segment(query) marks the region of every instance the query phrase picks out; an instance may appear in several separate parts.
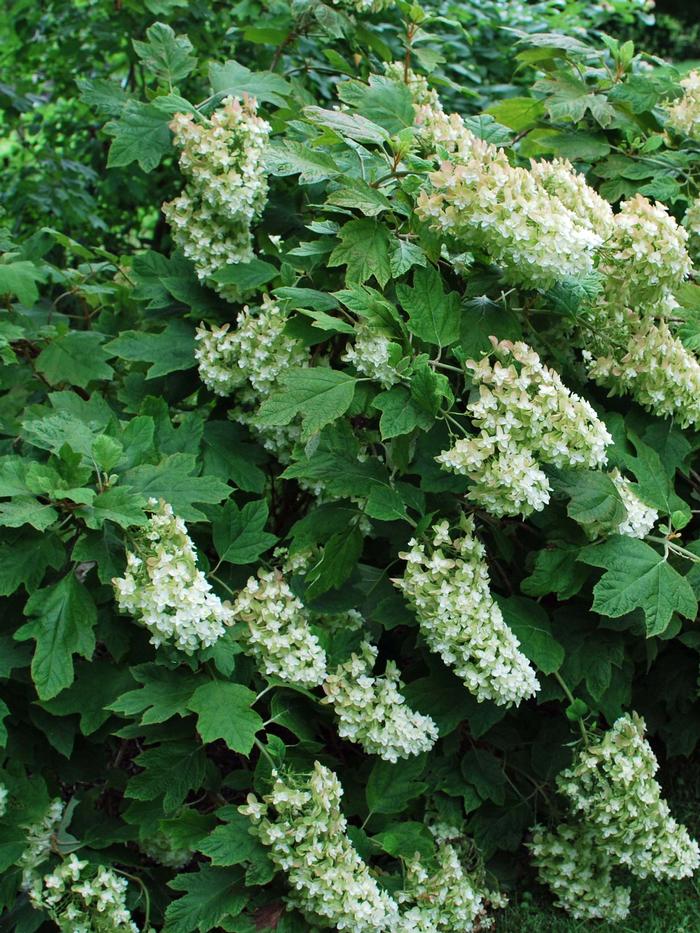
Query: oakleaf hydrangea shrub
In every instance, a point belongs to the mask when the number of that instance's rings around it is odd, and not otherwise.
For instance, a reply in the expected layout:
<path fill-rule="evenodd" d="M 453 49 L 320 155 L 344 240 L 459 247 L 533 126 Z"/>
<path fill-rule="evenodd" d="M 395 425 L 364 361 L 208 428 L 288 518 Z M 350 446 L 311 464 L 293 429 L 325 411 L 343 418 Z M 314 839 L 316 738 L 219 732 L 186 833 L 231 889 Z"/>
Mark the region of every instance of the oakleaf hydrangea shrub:
<path fill-rule="evenodd" d="M 683 760 L 698 754 L 700 292 L 694 260 L 698 257 L 697 75 L 592 30 L 606 21 L 604 8 L 559 11 L 555 33 L 544 5 L 490 4 L 473 23 L 469 6 L 380 0 L 237 4 L 216 18 L 206 5 L 158 4 L 157 23 L 129 6 L 134 45 L 119 34 L 106 54 L 85 54 L 84 72 L 67 81 L 37 69 L 13 104 L 25 112 L 45 93 L 71 94 L 77 76 L 92 135 L 110 148 L 94 203 L 104 213 L 82 229 L 105 231 L 104 242 L 77 237 L 73 223 L 28 230 L 24 212 L 3 217 L 0 231 L 0 895 L 9 930 L 453 933 L 497 928 L 501 912 L 530 892 L 577 921 L 635 922 L 641 884 L 661 882 L 681 896 L 700 863 L 693 807 L 683 806 Z M 109 43 L 96 10 L 86 11 L 88 53 Z M 640 2 L 614 4 L 623 20 L 650 16 Z M 25 194 L 37 217 L 47 208 L 32 187 Z M 56 23 L 56 43 L 64 42 L 72 18 Z M 508 48 L 498 62 L 484 47 Z"/>

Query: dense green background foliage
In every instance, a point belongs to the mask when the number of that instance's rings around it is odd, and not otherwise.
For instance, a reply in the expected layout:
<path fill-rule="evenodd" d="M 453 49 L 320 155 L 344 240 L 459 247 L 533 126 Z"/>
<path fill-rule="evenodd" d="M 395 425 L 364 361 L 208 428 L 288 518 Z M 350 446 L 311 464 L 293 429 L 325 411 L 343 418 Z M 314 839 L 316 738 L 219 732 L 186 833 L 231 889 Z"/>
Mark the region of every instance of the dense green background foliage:
<path fill-rule="evenodd" d="M 633 708 L 645 717 L 678 816 L 700 830 L 693 766 L 700 737 L 697 616 L 700 489 L 697 435 L 586 382 L 580 359 L 562 335 L 584 312 L 590 280 L 515 291 L 481 254 L 463 274 L 441 258 L 439 237 L 412 212 L 417 182 L 427 171 L 401 134 L 413 125 L 412 95 L 400 82 L 365 83 L 388 62 L 406 59 L 481 138 L 506 147 L 513 160 L 568 157 L 613 206 L 638 192 L 665 203 L 680 222 L 700 190 L 699 144 L 665 132 L 662 102 L 678 95 L 698 30 L 619 0 L 607 3 L 401 2 L 375 15 L 348 15 L 315 0 L 221 3 L 214 0 L 82 0 L 78 2 L 13 0 L 0 11 L 0 159 L 4 181 L 0 222 L 0 596 L 0 734 L 10 806 L 0 825 L 0 928 L 26 933 L 55 927 L 31 906 L 19 882 L 27 829 L 57 796 L 69 804 L 51 850 L 114 866 L 129 879 L 129 905 L 138 924 L 173 933 L 310 929 L 302 914 L 285 908 L 285 880 L 245 831 L 234 807 L 251 791 L 265 793 L 273 764 L 303 771 L 319 758 L 340 777 L 354 844 L 391 889 L 400 885 L 401 861 L 426 842 L 425 810 L 466 826 L 489 872 L 517 906 L 502 921 L 504 930 L 586 929 L 567 918 L 549 921 L 533 903 L 544 900 L 523 845 L 534 822 L 560 816 L 552 780 L 569 763 L 580 725 L 594 730 Z M 549 507 L 524 521 L 476 514 L 497 599 L 543 684 L 538 696 L 514 710 L 475 700 L 421 640 L 414 616 L 390 580 L 403 572 L 397 553 L 441 515 L 455 522 L 469 488 L 465 479 L 440 470 L 433 458 L 448 445 L 448 415 L 469 395 L 462 362 L 488 350 L 490 335 L 530 342 L 571 388 L 589 398 L 615 438 L 609 461 L 633 478 L 639 495 L 660 513 L 660 537 L 650 543 L 616 536 L 594 551 L 587 527 L 614 529 L 624 512 L 611 481 L 595 470 L 552 474 L 555 494 Z M 236 593 L 259 565 L 273 566 L 275 546 L 314 553 L 313 570 L 293 578 L 294 591 L 312 611 L 330 660 L 340 664 L 356 646 L 356 633 L 324 628 L 324 620 L 359 609 L 382 659 L 399 663 L 410 705 L 434 718 L 441 735 L 433 751 L 393 766 L 338 738 L 333 716 L 315 693 L 268 683 L 242 649 L 239 626 L 193 657 L 149 644 L 148 632 L 116 609 L 111 580 L 124 572 L 126 551 L 148 519 L 148 498 L 163 498 L 186 521 L 203 569 L 222 600 Z M 175 248 L 160 207 L 184 186 L 168 123 L 179 110 L 211 114 L 226 95 L 252 94 L 272 128 L 269 201 L 254 234 L 256 259 L 219 274 L 237 300 L 225 301 Z M 258 305 L 264 291 L 283 302 L 289 335 L 331 364 L 291 376 L 255 417 L 262 426 L 302 419 L 301 440 L 283 464 L 200 381 L 195 362 L 195 327 L 234 321 L 244 302 Z M 388 389 L 359 376 L 341 357 L 361 315 L 398 333 L 403 382 Z M 700 921 L 686 881 L 669 890 L 637 883 L 630 931 L 696 930 Z M 700 288 L 692 278 L 678 292 L 680 333 L 688 350 L 700 351 Z M 144 850 L 153 836 L 193 855 L 178 870 L 162 865 Z M 646 905 L 669 912 L 660 928 Z"/>

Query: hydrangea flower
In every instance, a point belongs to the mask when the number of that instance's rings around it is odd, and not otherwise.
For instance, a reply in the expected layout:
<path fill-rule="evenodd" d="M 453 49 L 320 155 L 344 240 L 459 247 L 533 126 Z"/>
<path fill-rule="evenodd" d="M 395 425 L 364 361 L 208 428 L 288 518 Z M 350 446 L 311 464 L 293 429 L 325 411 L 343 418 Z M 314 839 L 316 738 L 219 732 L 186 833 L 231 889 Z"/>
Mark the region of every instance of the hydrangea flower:
<path fill-rule="evenodd" d="M 188 865 L 193 857 L 194 853 L 191 849 L 178 847 L 174 844 L 172 838 L 163 832 L 148 832 L 143 835 L 139 843 L 139 847 L 146 856 L 156 862 L 166 867 L 177 870 L 181 869 Z"/>
<path fill-rule="evenodd" d="M 399 929 L 403 933 L 453 933 L 457 931 L 480 931 L 492 928 L 494 919 L 486 915 L 486 909 L 504 907 L 507 901 L 494 892 L 486 891 L 482 883 L 466 869 L 454 846 L 447 843 L 439 846 L 436 853 L 436 868 L 429 869 L 418 856 L 407 863 L 405 885 L 396 898 L 404 908 Z"/>
<path fill-rule="evenodd" d="M 652 529 L 659 517 L 657 510 L 645 504 L 636 493 L 631 482 L 616 469 L 611 472 L 610 476 L 618 491 L 627 512 L 626 518 L 620 524 L 617 530 L 619 534 L 635 538 L 644 538 Z"/>
<path fill-rule="evenodd" d="M 418 216 L 433 228 L 470 248 L 481 249 L 501 267 L 512 282 L 530 287 L 547 288 L 562 277 L 583 275 L 593 270 L 597 249 L 602 245 L 604 239 L 591 223 L 581 222 L 578 211 L 569 209 L 557 194 L 551 193 L 535 172 L 510 164 L 506 151 L 478 138 L 467 129 L 459 115 L 446 116 L 441 109 L 431 114 L 429 104 L 419 111 L 418 122 L 423 128 L 422 137 L 427 145 L 446 154 L 438 170 L 429 175 L 430 189 L 420 193 L 416 207 Z M 564 186 L 566 198 L 570 198 L 577 184 Z M 550 188 L 556 189 L 555 178 L 547 178 Z M 561 176 L 563 172 L 561 164 L 554 170 Z M 585 214 L 589 209 L 588 203 L 580 209 Z"/>
<path fill-rule="evenodd" d="M 59 827 L 64 815 L 65 805 L 60 799 L 54 799 L 49 805 L 42 819 L 28 827 L 26 833 L 26 846 L 16 864 L 22 869 L 22 888 L 27 891 L 34 882 L 36 875 L 36 869 L 48 859 L 52 853 L 52 840 Z"/>
<path fill-rule="evenodd" d="M 484 547 L 476 537 L 473 519 L 466 517 L 462 521 L 460 537 L 451 538 L 448 521 L 437 522 L 431 529 L 432 540 L 428 546 L 411 538 L 408 552 L 398 554 L 407 564 L 403 578 L 394 582 L 407 598 L 416 613 L 421 632 L 431 650 L 436 651 L 464 682 L 467 689 L 475 695 L 478 701 L 489 700 L 504 706 L 516 705 L 535 694 L 540 687 L 535 673 L 528 660 L 519 649 L 519 641 L 504 621 L 500 608 L 491 595 Z"/>
<path fill-rule="evenodd" d="M 570 802 L 574 812 L 595 833 L 597 841 L 616 861 L 638 877 L 672 878 L 676 879 L 690 876 L 700 866 L 700 846 L 671 815 L 668 805 L 661 795 L 661 788 L 654 776 L 658 768 L 656 757 L 644 736 L 645 726 L 642 718 L 632 712 L 621 717 L 596 740 L 581 748 L 572 766 L 559 774 L 557 780 L 558 789 Z"/>
<path fill-rule="evenodd" d="M 0 817 L 6 816 L 8 805 L 9 791 L 5 785 L 0 783 Z"/>
<path fill-rule="evenodd" d="M 192 114 L 177 113 L 170 124 L 176 145 L 181 149 L 179 164 L 188 181 L 183 193 L 172 201 L 163 205 L 163 211 L 172 231 L 174 241 L 194 264 L 198 277 L 216 287 L 223 297 L 237 297 L 237 290 L 218 285 L 210 279 L 228 264 L 249 262 L 253 258 L 251 224 L 262 212 L 267 198 L 267 180 L 264 170 L 264 154 L 270 131 L 270 125 L 258 115 L 255 99 L 246 96 L 242 98 L 227 97 L 208 123 L 197 122 Z"/>
<path fill-rule="evenodd" d="M 212 590 L 204 574 L 197 567 L 197 554 L 184 522 L 165 501 L 152 499 L 149 504 L 154 511 L 146 526 L 138 534 L 133 551 L 127 550 L 127 566 L 124 577 L 112 579 L 117 603 L 122 612 L 132 615 L 150 631 L 152 645 L 170 644 L 188 654 L 214 644 L 233 621 L 233 614 L 228 602 L 222 602 Z"/>
<path fill-rule="evenodd" d="M 401 354 L 400 347 L 383 334 L 378 332 L 365 323 L 361 323 L 357 325 L 354 343 L 348 344 L 342 359 L 352 364 L 358 372 L 381 384 L 383 388 L 389 388 L 397 383 L 400 378 L 395 367 Z"/>
<path fill-rule="evenodd" d="M 391 896 L 381 889 L 347 835 L 347 822 L 340 807 L 343 790 L 336 774 L 316 761 L 311 776 L 276 774 L 271 792 L 260 800 L 251 794 L 239 810 L 253 820 L 253 832 L 269 849 L 272 862 L 287 874 L 291 891 L 290 901 L 312 918 L 321 918 L 330 927 L 355 933 L 378 933 L 395 930 L 399 921 L 398 906 Z"/>
<path fill-rule="evenodd" d="M 54 870 L 38 881 L 30 892 L 31 903 L 37 909 L 47 911 L 62 933 L 139 933 L 138 927 L 134 922 L 126 905 L 127 880 L 108 868 L 102 866 L 96 867 L 72 854 Z"/>
<path fill-rule="evenodd" d="M 246 649 L 256 660 L 262 672 L 266 675 L 306 687 L 319 686 L 327 675 L 325 653 L 311 627 L 308 612 L 292 591 L 281 572 L 260 570 L 257 576 L 250 577 L 245 586 L 238 594 L 233 605 L 233 614 L 237 620 L 247 623 L 243 638 Z"/>
<path fill-rule="evenodd" d="M 612 438 L 590 404 L 566 388 L 556 372 L 542 364 L 537 353 L 524 343 L 498 342 L 493 338 L 493 354 L 477 362 L 470 360 L 465 364 L 479 395 L 464 408 L 481 433 L 472 437 L 458 439 L 450 449 L 441 453 L 436 459 L 448 470 L 468 476 L 472 482 L 469 497 L 495 515 L 526 515 L 543 508 L 549 500 L 550 485 L 538 463 L 543 462 L 559 466 L 596 468 L 606 462 L 606 449 Z"/>
<path fill-rule="evenodd" d="M 368 754 L 375 754 L 385 760 L 392 762 L 428 751 L 432 748 L 438 737 L 437 727 L 430 717 L 411 710 L 400 691 L 403 685 L 396 664 L 389 660 L 383 675 L 371 675 L 379 651 L 365 640 L 357 653 L 353 653 L 348 661 L 338 666 L 325 680 L 323 687 L 326 696 L 322 702 L 331 705 L 338 720 L 338 732 L 341 737 L 359 743 Z"/>
<path fill-rule="evenodd" d="M 666 107 L 668 116 L 668 125 L 678 132 L 694 139 L 700 139 L 700 71 L 692 70 L 680 83 L 683 93 L 681 97 Z"/>
<path fill-rule="evenodd" d="M 576 920 L 592 920 L 603 919 L 609 921 L 624 920 L 629 913 L 630 891 L 627 887 L 613 883 L 613 875 L 616 865 L 604 847 L 599 844 L 597 830 L 582 824 L 563 823 L 551 830 L 539 825 L 534 828 L 532 841 L 529 846 L 541 882 L 550 888 L 555 898 L 555 905 L 565 910 Z"/>

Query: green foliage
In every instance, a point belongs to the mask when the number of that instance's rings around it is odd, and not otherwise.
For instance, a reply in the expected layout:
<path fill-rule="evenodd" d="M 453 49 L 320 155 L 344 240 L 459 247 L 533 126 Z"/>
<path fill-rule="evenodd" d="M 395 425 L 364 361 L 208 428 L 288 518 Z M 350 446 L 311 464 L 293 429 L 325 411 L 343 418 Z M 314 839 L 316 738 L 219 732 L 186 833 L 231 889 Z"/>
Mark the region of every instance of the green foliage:
<path fill-rule="evenodd" d="M 50 921 L 31 907 L 20 880 L 28 833 L 57 797 L 67 806 L 40 869 L 43 874 L 73 851 L 90 862 L 114 866 L 129 879 L 128 905 L 139 928 L 174 933 L 318 929 L 286 902 L 287 882 L 238 810 L 250 793 L 267 794 L 273 770 L 307 773 L 318 759 L 338 773 L 353 843 L 388 891 L 398 890 L 416 851 L 430 864 L 436 849 L 429 821 L 456 826 L 475 841 L 475 861 L 519 903 L 501 929 L 556 929 L 523 892 L 532 885 L 524 845 L 533 822 L 562 817 L 553 782 L 581 733 L 634 708 L 646 716 L 661 758 L 693 754 L 700 739 L 698 695 L 698 434 L 644 412 L 627 397 L 612 399 L 583 379 L 582 359 L 567 337 L 602 289 L 599 272 L 561 279 L 547 290 L 513 286 L 478 244 L 461 254 L 417 216 L 416 202 L 436 165 L 420 147 L 411 85 L 383 72 L 388 61 L 407 62 L 478 137 L 504 147 L 513 166 L 542 158 L 568 158 L 612 205 L 637 193 L 665 202 L 679 222 L 700 191 L 698 144 L 668 130 L 662 104 L 679 93 L 680 68 L 643 52 L 678 46 L 632 3 L 397 3 L 367 15 L 335 2 L 185 3 L 178 0 L 29 4 L 14 0 L 0 18 L 7 77 L 0 89 L 5 211 L 0 218 L 0 598 L 0 737 L 9 807 L 0 817 L 0 898 L 7 930 L 31 933 Z M 345 661 L 365 637 L 379 648 L 376 677 L 396 661 L 407 706 L 433 719 L 441 736 L 432 750 L 392 764 L 341 737 L 322 688 L 300 687 L 263 672 L 247 645 L 248 621 L 237 616 L 216 643 L 189 653 L 151 641 L 144 625 L 116 608 L 113 585 L 149 528 L 154 499 L 167 501 L 188 527 L 200 572 L 227 608 L 257 573 L 281 570 L 332 667 Z M 525 519 L 491 516 L 470 499 L 471 480 L 442 469 L 434 458 L 472 430 L 464 408 L 477 396 L 466 362 L 491 351 L 491 338 L 528 341 L 571 388 L 591 401 L 613 437 L 605 469 L 546 468 L 553 501 Z M 464 512 L 474 516 L 498 607 L 541 683 L 536 697 L 512 709 L 477 700 L 425 642 L 416 618 L 391 582 L 404 573 L 403 554 L 442 517 L 456 527 Z M 272 132 L 265 156 L 268 204 L 252 226 L 252 257 L 198 276 L 195 258 L 175 249 L 160 207 L 183 189 L 170 123 L 181 112 L 205 128 L 225 98 L 252 95 Z M 245 306 L 258 310 L 268 294 L 283 317 L 282 340 L 293 341 L 301 353 L 262 390 L 243 378 L 227 397 L 210 390 L 201 377 L 202 323 L 236 333 Z M 620 469 L 643 504 L 658 511 L 658 526 L 642 540 L 618 533 L 628 513 L 611 469 Z M 679 288 L 673 319 L 688 350 L 700 348 L 697 284 Z M 366 334 L 385 342 L 378 373 L 348 352 Z M 151 842 L 162 839 L 185 860 L 160 863 Z M 667 928 L 681 923 L 666 891 Z M 659 929 L 638 910 L 635 930 Z M 645 22 L 640 48 L 628 41 Z M 268 350 L 258 339 L 250 358 Z"/>

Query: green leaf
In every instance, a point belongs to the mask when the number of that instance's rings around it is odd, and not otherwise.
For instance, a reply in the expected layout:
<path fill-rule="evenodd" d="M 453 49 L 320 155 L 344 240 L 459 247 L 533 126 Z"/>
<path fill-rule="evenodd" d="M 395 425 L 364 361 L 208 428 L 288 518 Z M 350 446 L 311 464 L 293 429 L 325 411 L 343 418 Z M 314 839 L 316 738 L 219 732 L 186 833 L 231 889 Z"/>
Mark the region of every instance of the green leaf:
<path fill-rule="evenodd" d="M 131 675 L 142 686 L 121 695 L 105 708 L 129 717 L 140 717 L 140 721 L 144 726 L 164 722 L 176 715 L 183 717 L 189 714 L 188 703 L 196 689 L 201 685 L 201 677 L 182 668 L 172 670 L 153 663 L 145 663 L 131 668 Z"/>
<path fill-rule="evenodd" d="M 390 389 L 380 393 L 373 400 L 372 407 L 381 411 L 380 426 L 381 435 L 383 440 L 406 434 L 418 427 L 428 430 L 433 425 L 433 418 L 412 400 L 410 391 L 404 386 L 395 386 Z"/>
<path fill-rule="evenodd" d="M 255 290 L 269 283 L 279 274 L 279 270 L 272 264 L 257 257 L 246 263 L 235 263 L 227 265 L 215 273 L 212 277 L 216 282 L 222 285 L 235 285 L 243 291 Z"/>
<path fill-rule="evenodd" d="M 381 75 L 371 75 L 368 84 L 356 81 L 341 82 L 338 86 L 338 96 L 362 115 L 385 130 L 392 135 L 399 133 L 403 130 L 414 126 L 415 112 L 411 91 L 407 85 Z"/>
<path fill-rule="evenodd" d="M 567 494 L 570 498 L 567 508 L 567 513 L 573 520 L 582 525 L 592 524 L 615 528 L 626 518 L 626 511 L 618 491 L 610 477 L 601 471 L 566 469 L 555 472 L 552 483 L 555 490 Z"/>
<path fill-rule="evenodd" d="M 249 818 L 239 813 L 235 809 L 227 808 L 226 823 L 217 826 L 200 846 L 200 851 L 211 859 L 214 866 L 229 867 L 240 864 L 267 854 L 267 851 L 258 838 L 251 833 L 251 823 Z M 223 814 L 219 811 L 218 815 L 223 818 Z"/>
<path fill-rule="evenodd" d="M 198 687 L 188 703 L 188 708 L 197 714 L 198 719 L 197 728 L 203 740 L 208 743 L 222 738 L 229 748 L 247 756 L 252 749 L 257 732 L 263 727 L 263 720 L 251 707 L 255 700 L 255 693 L 242 685 L 219 681 L 213 681 Z"/>
<path fill-rule="evenodd" d="M 130 778 L 124 793 L 127 798 L 145 801 L 153 800 L 163 797 L 163 808 L 167 813 L 180 806 L 190 792 L 198 790 L 202 785 L 205 776 L 207 760 L 204 750 L 191 739 L 183 740 L 164 742 L 156 747 L 150 748 L 138 755 L 134 760 L 135 764 L 144 770 Z"/>
<path fill-rule="evenodd" d="M 544 113 L 544 107 L 542 101 L 532 97 L 512 97 L 490 105 L 486 112 L 494 117 L 499 123 L 519 132 L 537 123 Z"/>
<path fill-rule="evenodd" d="M 169 903 L 166 909 L 163 933 L 204 933 L 219 928 L 227 919 L 239 916 L 248 901 L 248 894 L 242 887 L 243 873 L 240 869 L 230 870 L 200 864 L 197 872 L 179 875 L 167 884 L 176 891 L 185 892 L 183 897 Z"/>
<path fill-rule="evenodd" d="M 537 552 L 532 574 L 521 582 L 521 590 L 528 596 L 542 596 L 554 592 L 560 600 L 566 600 L 578 593 L 586 580 L 589 572 L 576 561 L 579 549 L 570 545 L 543 549 Z"/>
<path fill-rule="evenodd" d="M 72 685 L 50 700 L 44 700 L 42 707 L 54 716 L 67 716 L 77 714 L 80 718 L 80 728 L 83 735 L 91 735 L 109 719 L 110 713 L 109 704 L 125 690 L 134 684 L 129 669 L 117 667 L 111 659 L 105 658 L 81 665 L 76 679 Z"/>
<path fill-rule="evenodd" d="M 423 754 L 395 764 L 391 764 L 380 759 L 375 762 L 368 779 L 366 789 L 367 804 L 371 812 L 381 814 L 389 814 L 402 812 L 410 801 L 421 795 L 428 789 L 428 785 L 420 780 L 425 769 L 426 755 Z"/>
<path fill-rule="evenodd" d="M 346 138 L 362 143 L 371 143 L 380 144 L 389 139 L 390 134 L 379 125 L 357 114 L 351 114 L 344 111 L 329 110 L 314 106 L 304 107 L 304 113 L 311 122 L 330 129 L 341 137 Z"/>
<path fill-rule="evenodd" d="M 0 504 L 0 526 L 15 528 L 28 524 L 40 531 L 44 531 L 58 519 L 59 515 L 56 509 L 49 505 L 40 502 L 32 497 L 25 496 L 15 498 L 10 501 Z"/>
<path fill-rule="evenodd" d="M 499 805 L 504 804 L 505 796 L 506 775 L 502 763 L 497 757 L 483 749 L 474 749 L 463 754 L 461 765 L 461 772 L 466 781 L 473 787 L 482 800 L 490 800 Z"/>
<path fill-rule="evenodd" d="M 146 499 L 140 494 L 125 486 L 116 486 L 96 496 L 90 507 L 85 519 L 87 526 L 94 529 L 101 528 L 105 521 L 109 520 L 123 528 L 144 525 L 148 520 L 144 510 Z"/>
<path fill-rule="evenodd" d="M 689 581 L 674 569 L 663 556 L 643 541 L 616 534 L 601 544 L 586 547 L 581 551 L 578 559 L 593 566 L 604 568 L 605 572 L 594 588 L 593 610 L 611 618 L 618 618 L 639 609 L 643 609 L 648 637 L 662 634 L 667 628 L 674 612 L 692 620 L 697 616 L 698 604 Z"/>
<path fill-rule="evenodd" d="M 197 60 L 192 54 L 193 46 L 187 36 L 176 36 L 172 28 L 165 24 L 157 22 L 146 30 L 147 42 L 132 40 L 133 47 L 146 68 L 167 84 L 174 85 L 189 75 L 196 66 Z"/>
<path fill-rule="evenodd" d="M 20 538 L 15 538 L 11 543 L 3 542 L 0 546 L 0 596 L 9 596 L 23 584 L 28 594 L 32 592 L 41 582 L 48 567 L 58 570 L 63 565 L 66 556 L 63 544 L 56 536 L 28 533 Z"/>
<path fill-rule="evenodd" d="M 0 295 L 16 295 L 21 304 L 29 307 L 37 301 L 39 295 L 36 283 L 46 281 L 46 272 L 32 262 L 23 260 L 6 263 L 0 263 Z"/>
<path fill-rule="evenodd" d="M 206 521 L 206 516 L 194 503 L 215 504 L 228 497 L 231 491 L 230 487 L 214 476 L 195 476 L 191 475 L 195 467 L 195 459 L 191 454 L 176 453 L 164 458 L 158 465 L 144 464 L 134 467 L 124 475 L 124 482 L 146 498 L 163 499 L 171 504 L 175 512 L 186 521 Z"/>
<path fill-rule="evenodd" d="M 374 276 L 381 287 L 385 286 L 391 275 L 389 256 L 390 237 L 386 228 L 376 220 L 366 219 L 357 219 L 347 222 L 341 229 L 338 235 L 341 242 L 334 250 L 328 260 L 328 265 L 332 267 L 343 265 L 347 266 L 346 281 L 362 284 Z"/>
<path fill-rule="evenodd" d="M 105 132 L 114 137 L 109 152 L 107 167 L 124 167 L 136 161 L 145 172 L 150 172 L 160 164 L 162 157 L 171 151 L 171 134 L 168 124 L 168 114 L 153 105 L 131 100 L 127 102 L 118 120 L 108 123 L 105 127 Z"/>
<path fill-rule="evenodd" d="M 300 184 L 314 184 L 338 175 L 342 172 L 328 153 L 312 149 L 309 145 L 290 140 L 283 141 L 274 141 L 267 150 L 265 156 L 265 164 L 267 169 L 271 174 L 284 177 L 295 174 L 300 174 Z"/>
<path fill-rule="evenodd" d="M 229 500 L 224 507 L 221 516 L 213 525 L 213 540 L 220 560 L 233 564 L 249 564 L 257 560 L 259 556 L 275 544 L 277 540 L 276 536 L 264 531 L 264 527 L 267 522 L 269 513 L 267 503 L 263 500 L 246 503 L 240 510 L 233 500 Z"/>
<path fill-rule="evenodd" d="M 353 179 L 352 184 L 340 188 L 333 192 L 327 199 L 328 204 L 349 208 L 357 209 L 367 217 L 375 217 L 383 211 L 392 209 L 392 204 L 386 196 L 376 188 L 372 187 L 361 179 Z"/>
<path fill-rule="evenodd" d="M 267 102 L 279 107 L 285 106 L 287 97 L 293 93 L 293 89 L 290 83 L 281 76 L 268 71 L 262 72 L 255 72 L 231 59 L 222 64 L 211 63 L 209 71 L 210 82 L 214 93 L 224 96 L 236 96 L 241 97 L 245 94 L 252 96 L 259 102 Z"/>
<path fill-rule="evenodd" d="M 392 278 L 398 278 L 404 274 L 415 265 L 426 266 L 427 262 L 427 258 L 422 248 L 416 244 L 406 240 L 395 238 L 392 242 L 390 254 L 390 267 Z"/>
<path fill-rule="evenodd" d="M 373 518 L 384 521 L 407 520 L 406 506 L 398 491 L 392 488 L 374 484 L 370 490 L 366 505 L 366 514 Z"/>
<path fill-rule="evenodd" d="M 524 598 L 514 596 L 509 598 L 498 598 L 498 603 L 501 609 L 506 623 L 519 640 L 523 653 L 545 674 L 551 674 L 559 670 L 564 660 L 565 654 L 563 646 L 554 638 L 548 614 L 538 603 Z"/>
<path fill-rule="evenodd" d="M 203 471 L 205 475 L 212 474 L 225 481 L 230 480 L 243 491 L 261 494 L 264 489 L 267 476 L 257 464 L 265 461 L 265 453 L 259 447 L 245 441 L 242 429 L 237 425 L 230 422 L 216 421 L 209 421 L 205 425 L 203 439 Z"/>
<path fill-rule="evenodd" d="M 171 320 L 164 330 L 157 334 L 147 333 L 142 330 L 125 330 L 107 344 L 106 349 L 113 356 L 129 361 L 153 363 L 146 373 L 148 380 L 174 372 L 188 370 L 196 365 L 194 354 L 195 342 L 193 329 L 189 324 L 178 319 Z"/>
<path fill-rule="evenodd" d="M 306 576 L 307 588 L 306 593 L 307 599 L 312 600 L 331 589 L 338 587 L 347 580 L 355 568 L 363 547 L 363 537 L 356 525 L 350 529 L 333 535 L 324 546 L 320 560 L 312 566 Z"/>
<path fill-rule="evenodd" d="M 426 824 L 412 821 L 406 821 L 393 825 L 372 837 L 372 842 L 379 846 L 391 856 L 411 861 L 417 853 L 423 858 L 429 860 L 435 854 L 435 844 L 431 833 Z"/>
<path fill-rule="evenodd" d="M 94 626 L 97 620 L 97 611 L 91 596 L 72 572 L 55 584 L 32 593 L 27 602 L 23 613 L 30 619 L 14 633 L 17 640 L 35 639 L 36 644 L 31 667 L 32 676 L 39 698 L 43 700 L 51 699 L 73 682 L 74 674 L 72 655 L 76 653 L 88 659 L 92 656 L 95 646 Z"/>
<path fill-rule="evenodd" d="M 405 284 L 399 284 L 396 289 L 399 300 L 409 316 L 408 328 L 411 332 L 427 342 L 441 347 L 448 346 L 459 339 L 460 329 L 460 300 L 456 293 L 445 294 L 442 278 L 433 266 L 415 269 L 412 288 Z"/>
<path fill-rule="evenodd" d="M 289 424 L 298 414 L 302 417 L 302 439 L 307 439 L 344 414 L 352 404 L 357 380 L 344 372 L 320 366 L 315 368 L 295 368 L 281 378 L 282 387 L 276 391 L 263 403 L 256 417 L 256 424 L 272 426 Z"/>

